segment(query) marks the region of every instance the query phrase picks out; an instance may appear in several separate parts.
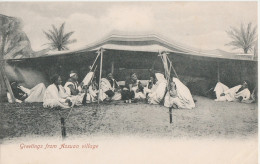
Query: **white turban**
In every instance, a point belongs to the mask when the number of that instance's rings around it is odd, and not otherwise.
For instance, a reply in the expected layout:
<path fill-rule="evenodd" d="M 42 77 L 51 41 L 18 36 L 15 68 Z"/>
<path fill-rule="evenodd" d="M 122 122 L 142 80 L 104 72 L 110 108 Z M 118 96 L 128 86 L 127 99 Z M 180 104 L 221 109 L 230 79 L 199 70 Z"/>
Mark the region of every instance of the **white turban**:
<path fill-rule="evenodd" d="M 70 77 L 74 76 L 76 73 L 70 73 Z"/>

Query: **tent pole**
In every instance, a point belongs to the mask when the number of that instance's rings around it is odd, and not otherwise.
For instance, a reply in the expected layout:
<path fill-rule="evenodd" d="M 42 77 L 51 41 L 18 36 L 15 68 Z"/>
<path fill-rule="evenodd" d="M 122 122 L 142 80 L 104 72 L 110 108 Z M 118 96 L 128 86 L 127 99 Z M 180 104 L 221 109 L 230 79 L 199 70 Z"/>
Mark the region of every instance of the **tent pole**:
<path fill-rule="evenodd" d="M 217 74 L 218 82 L 220 82 L 220 76 L 219 65 L 219 61 L 217 61 Z"/>
<path fill-rule="evenodd" d="M 7 89 L 10 94 L 12 103 L 15 103 L 15 98 L 13 94 L 13 91 L 12 91 L 10 83 L 6 75 L 6 73 L 4 67 L 6 61 L 2 60 L 1 60 L 0 66 L 0 70 L 2 75 L 2 77 L 6 85 Z M 2 55 L 1 58 L 2 59 Z"/>
<path fill-rule="evenodd" d="M 168 57 L 167 55 L 167 58 L 170 63 L 170 65 L 174 72 L 177 78 L 179 79 L 179 78 L 172 64 L 172 63 Z"/>
<path fill-rule="evenodd" d="M 99 91 L 98 100 L 98 104 L 99 104 L 101 92 L 100 88 L 101 80 L 102 71 L 103 57 L 103 50 L 104 49 L 100 48 L 100 53 L 99 51 L 100 55 L 100 58 L 101 56 L 100 61 L 100 69 L 99 82 Z"/>
<path fill-rule="evenodd" d="M 92 70 L 100 54 L 98 51 L 98 54 L 95 59 L 91 67 L 91 68 L 90 72 Z"/>
<path fill-rule="evenodd" d="M 111 73 L 114 74 L 114 59 L 112 59 L 111 69 Z"/>

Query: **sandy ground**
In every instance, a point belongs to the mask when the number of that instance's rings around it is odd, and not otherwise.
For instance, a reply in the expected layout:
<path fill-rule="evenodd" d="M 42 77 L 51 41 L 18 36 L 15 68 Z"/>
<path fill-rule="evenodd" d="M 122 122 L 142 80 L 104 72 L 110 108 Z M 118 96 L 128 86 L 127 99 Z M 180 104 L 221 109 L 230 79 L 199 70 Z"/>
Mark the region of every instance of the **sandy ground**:
<path fill-rule="evenodd" d="M 67 120 L 65 120 L 67 137 L 74 138 L 80 135 L 87 136 L 121 135 L 125 136 L 130 135 L 152 137 L 194 138 L 208 137 L 229 138 L 244 138 L 257 136 L 258 122 L 258 113 L 257 104 L 244 104 L 236 102 L 216 102 L 207 98 L 195 96 L 196 101 L 196 108 L 191 110 L 181 109 L 173 109 L 173 123 L 169 124 L 169 109 L 158 105 L 149 105 L 142 102 L 137 103 L 127 104 L 120 102 L 104 103 L 99 106 L 92 104 L 83 107 L 75 107 L 71 112 Z M 68 109 L 60 111 L 51 109 L 43 109 L 40 103 L 30 104 L 9 104 L 5 103 L 0 105 L 0 139 L 14 139 L 18 137 L 61 137 L 61 131 L 60 116 L 66 118 L 70 110 Z"/>

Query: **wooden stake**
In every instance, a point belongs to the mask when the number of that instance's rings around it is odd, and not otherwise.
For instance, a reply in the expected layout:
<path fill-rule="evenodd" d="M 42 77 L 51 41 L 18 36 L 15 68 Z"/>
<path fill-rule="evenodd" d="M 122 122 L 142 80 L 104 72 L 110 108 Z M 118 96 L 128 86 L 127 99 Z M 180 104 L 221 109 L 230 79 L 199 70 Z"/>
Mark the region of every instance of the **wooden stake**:
<path fill-rule="evenodd" d="M 66 133 L 65 120 L 62 116 L 60 120 L 61 120 L 61 129 L 62 135 L 62 139 L 65 139 L 66 137 Z"/>
<path fill-rule="evenodd" d="M 170 121 L 170 125 L 173 121 L 172 120 L 172 107 L 169 107 L 169 111 Z"/>

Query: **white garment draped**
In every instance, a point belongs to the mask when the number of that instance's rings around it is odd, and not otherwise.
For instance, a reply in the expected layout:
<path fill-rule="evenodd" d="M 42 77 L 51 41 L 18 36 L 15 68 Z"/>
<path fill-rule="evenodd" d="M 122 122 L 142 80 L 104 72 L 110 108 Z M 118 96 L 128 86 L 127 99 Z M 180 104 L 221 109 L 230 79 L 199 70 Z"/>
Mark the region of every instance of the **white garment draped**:
<path fill-rule="evenodd" d="M 94 89 L 92 85 L 92 83 L 93 85 L 92 80 L 94 76 L 94 72 L 89 72 L 85 77 L 82 82 L 83 84 L 83 86 L 89 86 L 88 89 L 86 100 L 87 103 L 96 102 L 97 100 L 97 98 L 98 90 Z"/>
<path fill-rule="evenodd" d="M 83 82 L 84 87 L 85 85 L 89 85 L 90 84 L 92 79 L 93 79 L 94 73 L 95 72 L 89 72 L 85 77 L 82 82 Z"/>
<path fill-rule="evenodd" d="M 75 101 L 75 105 L 79 106 L 80 104 L 81 106 L 84 96 L 85 93 L 80 93 L 82 90 L 81 86 L 79 86 L 77 82 L 76 84 L 72 82 L 66 82 L 64 86 L 64 88 L 67 94 L 72 97 Z M 78 95 L 71 95 L 71 89 L 68 87 L 71 85 L 75 86 L 74 87 L 74 89 L 78 89 L 79 91 Z"/>
<path fill-rule="evenodd" d="M 65 108 L 69 108 L 69 104 L 65 102 L 67 98 L 68 99 L 69 99 L 73 102 L 71 103 L 75 103 L 74 99 L 70 97 L 69 96 L 66 92 L 64 88 L 60 85 L 57 87 L 59 87 L 59 91 L 55 84 L 52 84 L 48 86 L 44 95 L 43 102 L 43 107 L 46 108 L 51 108 L 58 107 Z"/>
<path fill-rule="evenodd" d="M 144 87 L 144 92 L 138 91 L 137 93 L 137 91 L 139 87 L 138 85 L 139 85 L 140 82 L 141 84 L 140 80 L 137 80 L 136 82 L 136 86 L 132 87 L 131 90 L 135 92 L 135 99 L 145 99 L 146 97 L 145 91 L 146 91 Z"/>
<path fill-rule="evenodd" d="M 151 104 L 159 104 L 162 100 L 164 96 L 167 84 L 167 83 L 166 79 L 165 79 L 163 74 L 159 73 L 156 73 L 155 75 L 157 79 L 157 82 L 156 83 L 152 88 L 149 94 L 148 95 L 148 103 Z"/>
<path fill-rule="evenodd" d="M 101 95 L 100 96 L 100 100 L 102 101 L 107 98 L 109 97 L 105 94 L 106 91 L 111 90 L 116 94 L 112 97 L 112 100 L 120 100 L 121 98 L 121 93 L 117 92 L 115 92 L 115 85 L 118 85 L 116 81 L 113 78 L 113 83 L 114 83 L 113 87 L 112 87 L 110 82 L 109 82 L 107 78 L 102 78 L 101 80 L 100 87 L 100 91 Z"/>
<path fill-rule="evenodd" d="M 34 102 L 43 102 L 43 99 L 46 89 L 45 85 L 43 83 L 39 83 L 41 84 L 38 84 L 34 87 L 31 89 L 25 88 L 27 87 L 20 86 L 19 88 L 29 96 L 23 101 L 31 103 Z M 7 92 L 8 102 L 11 103 L 12 103 L 11 96 L 9 92 Z M 22 103 L 22 101 L 21 100 L 15 99 L 15 102 Z"/>
<path fill-rule="evenodd" d="M 66 82 L 64 86 L 65 91 L 66 89 L 66 94 L 67 92 L 70 96 L 71 95 L 71 91 L 69 87 L 70 85 L 74 86 L 75 89 L 79 90 L 80 93 L 82 90 L 81 86 L 80 85 L 79 86 L 77 82 L 76 84 L 72 82 Z"/>
<path fill-rule="evenodd" d="M 24 101 L 27 102 L 43 102 L 44 92 L 45 94 L 46 89 L 45 85 L 43 83 L 39 83 L 41 84 L 38 84 L 34 87 L 31 89 L 26 88 L 22 86 L 20 86 L 20 89 L 29 95 L 28 96 Z"/>
<path fill-rule="evenodd" d="M 173 107 L 171 106 L 175 105 L 179 108 L 191 109 L 195 107 L 195 104 L 189 89 L 178 79 L 177 78 L 173 78 L 173 82 L 175 83 L 177 92 L 177 96 L 172 98 L 168 92 L 167 93 L 164 100 L 164 106 L 169 107 Z"/>
<path fill-rule="evenodd" d="M 220 82 L 219 81 L 216 85 L 215 89 L 214 90 L 216 94 L 217 99 L 215 100 L 218 101 L 238 101 L 239 97 L 243 97 L 242 102 L 248 100 L 250 97 L 250 92 L 248 88 L 246 88 L 241 91 L 237 93 L 236 93 L 242 86 L 243 85 L 238 85 L 234 87 L 229 89 L 227 86 Z M 226 96 L 220 96 L 223 92 L 225 95 Z"/>

